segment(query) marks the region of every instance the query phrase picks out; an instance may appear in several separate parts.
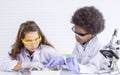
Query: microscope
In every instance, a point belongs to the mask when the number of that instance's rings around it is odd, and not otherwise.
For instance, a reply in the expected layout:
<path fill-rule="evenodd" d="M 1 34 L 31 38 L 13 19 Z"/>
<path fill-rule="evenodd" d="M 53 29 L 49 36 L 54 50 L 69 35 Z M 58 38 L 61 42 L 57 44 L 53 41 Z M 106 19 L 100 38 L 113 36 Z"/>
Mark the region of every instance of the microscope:
<path fill-rule="evenodd" d="M 105 58 L 109 60 L 110 65 L 108 66 L 111 71 L 115 71 L 118 70 L 118 67 L 116 63 L 119 58 L 120 44 L 120 40 L 117 39 L 117 29 L 115 29 L 113 35 L 112 33 L 112 37 L 110 41 L 105 47 L 102 51 L 101 49 L 100 51 L 103 55 Z"/>

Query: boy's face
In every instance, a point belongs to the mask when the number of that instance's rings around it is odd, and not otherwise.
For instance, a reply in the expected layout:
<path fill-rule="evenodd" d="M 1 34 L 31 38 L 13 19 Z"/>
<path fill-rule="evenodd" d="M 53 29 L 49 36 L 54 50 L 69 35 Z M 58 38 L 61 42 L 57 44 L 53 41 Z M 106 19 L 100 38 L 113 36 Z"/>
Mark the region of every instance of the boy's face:
<path fill-rule="evenodd" d="M 75 32 L 75 37 L 77 41 L 81 44 L 83 44 L 89 41 L 94 35 L 91 34 L 87 34 L 89 33 L 87 32 L 83 29 L 80 27 L 75 25 L 72 30 Z"/>

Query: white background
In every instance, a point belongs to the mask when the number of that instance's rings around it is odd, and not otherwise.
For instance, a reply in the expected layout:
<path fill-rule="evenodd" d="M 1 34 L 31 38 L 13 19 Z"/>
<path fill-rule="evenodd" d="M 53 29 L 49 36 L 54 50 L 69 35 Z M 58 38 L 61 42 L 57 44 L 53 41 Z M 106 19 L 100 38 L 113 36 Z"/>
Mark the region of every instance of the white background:
<path fill-rule="evenodd" d="M 69 21 L 71 21 L 71 17 L 76 10 L 84 6 L 94 6 L 102 12 L 105 19 L 105 30 L 101 33 L 99 35 L 100 40 L 105 44 L 107 44 L 111 38 L 114 28 L 118 28 L 119 31 L 120 29 L 120 0 L 0 0 L 0 55 L 4 55 L 8 53 L 11 49 L 11 46 L 15 41 L 18 30 L 19 27 L 21 23 L 25 22 L 27 20 L 33 20 L 37 23 L 44 33 L 49 41 L 55 46 L 56 50 L 63 54 L 67 53 L 71 53 L 74 47 L 75 43 L 74 33 L 72 32 L 71 27 L 74 25 Z M 120 36 L 119 32 L 118 34 L 118 38 Z"/>

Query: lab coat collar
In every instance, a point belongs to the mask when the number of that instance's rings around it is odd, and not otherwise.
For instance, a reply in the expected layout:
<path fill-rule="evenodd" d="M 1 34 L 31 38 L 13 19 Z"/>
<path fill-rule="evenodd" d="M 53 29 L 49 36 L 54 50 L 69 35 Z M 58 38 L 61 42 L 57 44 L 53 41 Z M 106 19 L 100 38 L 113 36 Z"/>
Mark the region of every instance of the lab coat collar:
<path fill-rule="evenodd" d="M 32 55 L 30 55 L 28 50 L 25 48 L 23 50 L 24 55 L 29 57 L 33 57 L 36 52 L 39 52 L 37 51 L 41 48 L 39 46 L 34 52 Z"/>

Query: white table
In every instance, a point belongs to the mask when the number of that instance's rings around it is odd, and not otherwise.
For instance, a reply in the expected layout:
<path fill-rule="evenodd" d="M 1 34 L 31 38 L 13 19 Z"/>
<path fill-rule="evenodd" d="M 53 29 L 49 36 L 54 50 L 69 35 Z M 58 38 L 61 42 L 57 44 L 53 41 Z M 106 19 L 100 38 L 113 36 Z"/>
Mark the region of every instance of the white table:
<path fill-rule="evenodd" d="M 111 72 L 107 73 L 96 73 L 92 74 L 94 73 L 88 74 L 89 73 L 81 74 L 75 74 L 74 72 L 68 71 L 62 71 L 60 75 L 120 75 L 120 71 Z"/>
<path fill-rule="evenodd" d="M 103 73 L 99 74 L 101 73 L 95 74 L 86 74 L 88 73 L 84 74 L 77 74 L 73 72 L 69 71 L 61 71 L 60 74 L 57 75 L 120 75 L 120 71 L 113 72 L 107 73 Z M 29 72 L 0 72 L 0 75 L 31 75 L 31 73 Z M 39 74 L 34 74 L 37 75 L 41 75 Z M 50 74 L 45 74 L 48 75 L 52 75 Z"/>

